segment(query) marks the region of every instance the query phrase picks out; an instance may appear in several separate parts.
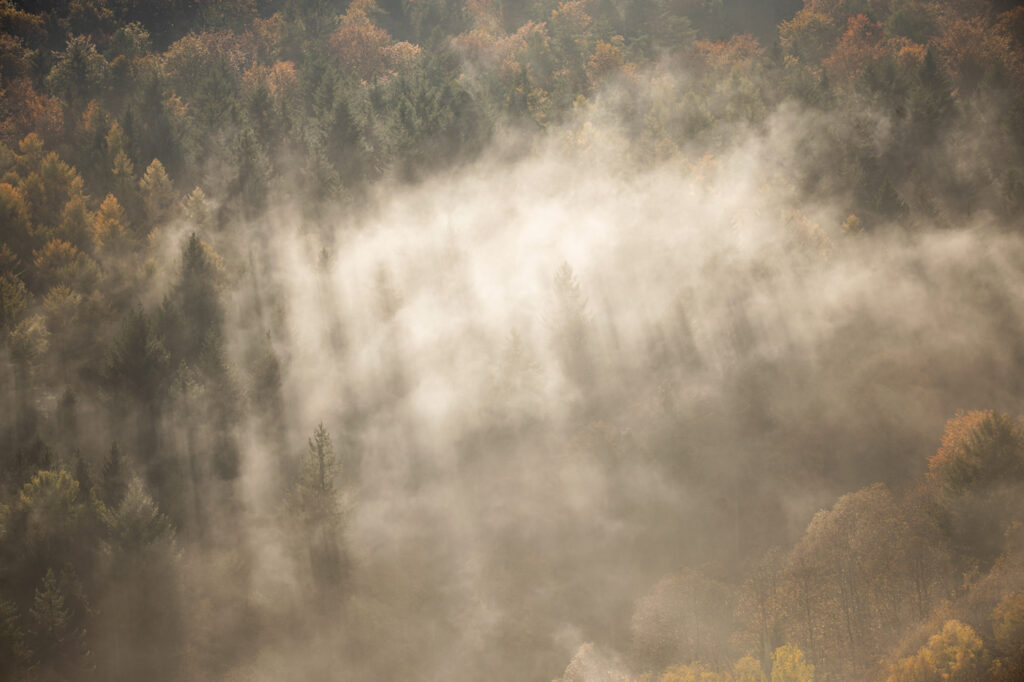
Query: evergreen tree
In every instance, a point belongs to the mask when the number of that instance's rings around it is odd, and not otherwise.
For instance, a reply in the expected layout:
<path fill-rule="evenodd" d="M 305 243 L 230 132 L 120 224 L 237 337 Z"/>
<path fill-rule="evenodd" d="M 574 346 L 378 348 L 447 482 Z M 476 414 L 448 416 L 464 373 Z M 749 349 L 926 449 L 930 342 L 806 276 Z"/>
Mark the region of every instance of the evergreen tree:
<path fill-rule="evenodd" d="M 139 186 L 146 215 L 148 228 L 156 227 L 166 222 L 171 218 L 176 199 L 176 193 L 162 163 L 157 159 L 153 159 L 139 182 Z"/>
<path fill-rule="evenodd" d="M 34 638 L 38 654 L 43 661 L 50 662 L 62 658 L 72 636 L 70 611 L 65 605 L 65 597 L 52 569 L 48 569 L 40 586 L 36 589 L 30 614 L 34 622 Z"/>
<path fill-rule="evenodd" d="M 22 625 L 17 606 L 12 602 L 5 600 L 0 600 L 0 679 L 15 680 L 28 668 L 32 655 L 26 644 L 26 633 Z"/>
<path fill-rule="evenodd" d="M 330 436 L 324 425 L 320 423 L 309 440 L 307 453 L 302 463 L 297 480 L 290 498 L 291 506 L 306 535 L 312 575 L 318 586 L 339 586 L 345 578 L 347 563 L 341 544 L 342 517 L 336 483 L 340 468 Z"/>
<path fill-rule="evenodd" d="M 120 504 L 126 488 L 126 477 L 124 468 L 123 457 L 116 441 L 111 444 L 109 453 L 103 464 L 101 473 L 100 492 L 100 498 L 108 508 L 117 508 Z"/>

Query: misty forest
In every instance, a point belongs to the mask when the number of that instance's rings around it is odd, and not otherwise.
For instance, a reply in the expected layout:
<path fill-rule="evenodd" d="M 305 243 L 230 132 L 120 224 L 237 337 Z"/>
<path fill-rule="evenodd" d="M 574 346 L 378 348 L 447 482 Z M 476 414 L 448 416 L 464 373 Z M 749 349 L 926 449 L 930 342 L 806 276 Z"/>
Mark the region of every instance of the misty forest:
<path fill-rule="evenodd" d="M 995 0 L 0 0 L 0 680 L 7 681 L 879 682 L 1024 681 L 1024 3 Z"/>

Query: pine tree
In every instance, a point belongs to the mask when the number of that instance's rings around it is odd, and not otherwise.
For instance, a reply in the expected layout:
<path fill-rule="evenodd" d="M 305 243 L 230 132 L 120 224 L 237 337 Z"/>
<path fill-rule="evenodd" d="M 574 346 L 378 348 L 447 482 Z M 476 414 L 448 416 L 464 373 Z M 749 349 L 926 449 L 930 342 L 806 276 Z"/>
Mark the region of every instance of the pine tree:
<path fill-rule="evenodd" d="M 101 475 L 100 492 L 101 500 L 110 508 L 116 508 L 121 502 L 124 495 L 126 485 L 123 459 L 118 444 L 114 441 L 102 468 Z"/>
<path fill-rule="evenodd" d="M 48 87 L 66 103 L 70 114 L 69 120 L 76 120 L 89 99 L 95 97 L 104 85 L 108 74 L 109 66 L 106 60 L 98 51 L 90 38 L 79 35 L 68 38 L 65 51 L 61 53 L 46 79 Z"/>
<path fill-rule="evenodd" d="M 141 309 L 136 309 L 128 314 L 108 358 L 106 373 L 107 378 L 112 385 L 124 391 L 133 399 L 148 405 L 159 401 L 169 375 L 169 358 L 161 340 L 153 329 L 149 320 Z"/>
<path fill-rule="evenodd" d="M 161 326 L 168 340 L 168 346 L 176 362 L 183 361 L 197 368 L 201 365 L 206 374 L 217 375 L 220 368 L 218 364 L 221 353 L 221 337 L 223 313 L 219 297 L 215 256 L 194 231 L 189 236 L 183 248 L 180 279 L 165 301 Z"/>
<path fill-rule="evenodd" d="M 245 216 L 251 219 L 260 214 L 266 205 L 271 169 L 269 161 L 255 133 L 250 127 L 240 133 L 236 141 L 235 162 L 237 173 L 229 189 L 234 200 L 238 202 L 240 209 Z"/>
<path fill-rule="evenodd" d="M 320 522 L 332 519 L 338 514 L 338 503 L 335 482 L 340 469 L 331 438 L 322 421 L 308 442 L 308 450 L 295 491 L 296 496 L 302 499 L 307 513 Z"/>
<path fill-rule="evenodd" d="M 113 194 L 108 194 L 104 200 L 94 218 L 92 228 L 92 237 L 97 248 L 103 248 L 113 250 L 117 250 L 125 246 L 128 238 L 128 232 L 125 213 L 117 199 Z"/>
<path fill-rule="evenodd" d="M 127 554 L 140 553 L 157 544 L 173 542 L 174 536 L 173 527 L 168 519 L 160 510 L 153 498 L 148 494 L 142 481 L 134 477 L 124 487 L 124 494 L 118 503 L 103 514 L 103 521 L 108 534 L 116 549 Z"/>
<path fill-rule="evenodd" d="M 81 452 L 76 450 L 75 457 L 75 466 L 74 477 L 78 485 L 79 496 L 78 498 L 80 502 L 84 502 L 88 501 L 90 493 L 93 488 L 93 482 L 91 473 L 88 464 L 81 454 Z"/>
<path fill-rule="evenodd" d="M 307 455 L 302 464 L 297 483 L 292 492 L 291 505 L 306 534 L 312 575 L 317 584 L 335 586 L 342 582 L 347 565 L 340 541 L 341 519 L 340 503 L 335 483 L 340 469 L 330 436 L 323 423 L 320 423 L 309 440 Z"/>
<path fill-rule="evenodd" d="M 126 226 L 138 226 L 141 218 L 141 198 L 137 186 L 134 163 L 125 151 L 121 151 L 115 156 L 112 169 L 113 185 L 114 193 L 124 207 L 126 216 Z"/>
<path fill-rule="evenodd" d="M 48 569 L 40 586 L 36 589 L 30 613 L 35 625 L 34 633 L 41 658 L 45 661 L 51 661 L 58 657 L 71 636 L 71 617 L 69 609 L 65 605 L 65 596 L 52 569 Z"/>
<path fill-rule="evenodd" d="M 19 679 L 18 677 L 30 663 L 31 653 L 25 642 L 26 634 L 21 624 L 17 606 L 11 602 L 4 600 L 0 600 L 0 679 Z"/>
<path fill-rule="evenodd" d="M 176 196 L 173 185 L 159 159 L 153 159 L 139 183 L 139 187 L 148 223 L 147 227 L 157 226 L 169 220 L 173 215 Z"/>
<path fill-rule="evenodd" d="M 205 193 L 198 185 L 182 202 L 182 207 L 185 217 L 196 229 L 203 230 L 211 227 L 211 213 L 209 201 Z"/>
<path fill-rule="evenodd" d="M 554 298 L 550 321 L 555 349 L 559 355 L 567 377 L 582 385 L 590 380 L 590 358 L 587 340 L 588 317 L 587 312 L 587 300 L 571 267 L 564 262 L 554 277 Z"/>

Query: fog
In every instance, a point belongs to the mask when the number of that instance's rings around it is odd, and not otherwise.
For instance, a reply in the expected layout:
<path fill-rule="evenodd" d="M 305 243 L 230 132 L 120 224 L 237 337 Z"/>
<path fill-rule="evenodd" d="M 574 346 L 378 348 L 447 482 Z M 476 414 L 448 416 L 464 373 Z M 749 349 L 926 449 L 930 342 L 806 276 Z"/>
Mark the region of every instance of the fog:
<path fill-rule="evenodd" d="M 0 4 L 0 678 L 20 682 L 259 680 L 654 682 L 927 682 L 1024 677 L 1024 95 L 1024 8 L 1000 1 L 491 0 L 229 0 Z"/>
<path fill-rule="evenodd" d="M 226 334 L 233 366 L 245 367 L 266 353 L 280 365 L 279 442 L 256 419 L 239 433 L 242 456 L 238 527 L 252 562 L 243 582 L 224 572 L 248 608 L 275 620 L 234 675 L 247 679 L 325 679 L 516 680 L 557 678 L 580 645 L 591 640 L 620 661 L 627 658 L 634 604 L 662 577 L 689 566 L 721 581 L 736 580 L 767 547 L 797 540 L 813 513 L 846 492 L 879 480 L 899 488 L 922 473 L 946 419 L 958 408 L 989 407 L 1019 411 L 1024 243 L 981 209 L 964 225 L 935 230 L 879 224 L 869 233 L 844 229 L 843 197 L 808 202 L 795 185 L 801 135 L 820 123 L 791 104 L 772 112 L 762 127 L 738 129 L 713 157 L 680 153 L 658 163 L 639 164 L 601 101 L 566 126 L 538 136 L 509 129 L 480 160 L 414 184 L 381 183 L 366 203 L 312 225 L 284 202 L 236 239 L 214 235 L 215 248 L 244 266 L 228 273 Z M 312 588 L 303 555 L 291 551 L 276 494 L 282 462 L 300 456 L 308 435 L 321 420 L 330 430 L 342 460 L 343 542 L 351 565 L 341 588 L 326 597 Z M 885 144 L 886 119 L 877 118 L 878 144 Z M 314 605 L 314 619 L 295 616 Z"/>

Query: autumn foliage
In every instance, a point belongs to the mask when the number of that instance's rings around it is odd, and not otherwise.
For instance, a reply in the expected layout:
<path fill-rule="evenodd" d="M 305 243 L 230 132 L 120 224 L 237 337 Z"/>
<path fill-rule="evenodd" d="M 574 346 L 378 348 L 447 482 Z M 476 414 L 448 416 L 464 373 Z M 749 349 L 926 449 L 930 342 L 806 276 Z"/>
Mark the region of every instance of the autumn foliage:
<path fill-rule="evenodd" d="M 431 647 L 442 641 L 525 668 L 478 665 L 470 678 L 547 679 L 681 682 L 1024 679 L 1024 421 L 997 410 L 960 411 L 948 419 L 938 450 L 920 427 L 945 418 L 964 380 L 915 360 L 914 342 L 937 332 L 912 326 L 858 375 L 861 342 L 889 323 L 888 298 L 847 301 L 843 286 L 824 293 L 864 312 L 846 327 L 812 310 L 767 305 L 765 284 L 817 287 L 825 263 L 868 269 L 892 239 L 923 260 L 965 225 L 999 224 L 989 249 L 1015 268 L 1024 204 L 1024 7 L 987 0 L 533 0 L 68 0 L 0 0 L 0 680 L 250 679 L 253 655 L 274 662 L 303 637 L 328 650 L 414 652 L 428 661 L 386 661 L 366 679 L 465 679 Z M 397 198 L 424 198 L 456 217 L 484 191 L 512 195 L 532 221 L 531 181 L 480 182 L 477 171 L 507 170 L 539 151 L 549 155 L 543 190 L 560 199 L 596 190 L 579 180 L 600 164 L 638 184 L 620 197 L 628 230 L 671 242 L 705 230 L 699 205 L 737 212 L 727 234 L 752 232 L 740 253 L 713 253 L 714 286 L 697 296 L 689 278 L 702 253 L 664 250 L 673 285 L 662 301 L 630 301 L 630 325 L 609 324 L 606 292 L 588 297 L 588 278 L 553 256 L 548 306 L 522 306 L 503 354 L 480 335 L 461 370 L 436 382 L 458 384 L 478 368 L 498 390 L 465 401 L 473 423 L 430 453 L 409 415 L 450 389 L 417 379 L 419 342 L 438 333 L 403 300 L 384 263 L 401 252 L 388 243 L 368 266 L 347 252 L 373 239 L 357 226 Z M 987 331 L 1012 341 L 985 363 L 1008 374 L 1020 365 L 1015 291 L 1001 291 L 998 271 L 955 290 L 967 300 L 992 302 L 991 330 L 944 326 L 951 359 Z M 486 511 L 434 509 L 459 518 L 461 539 L 480 550 L 465 561 L 459 541 L 441 547 L 391 528 L 449 487 L 480 497 Z M 349 475 L 361 447 L 380 469 L 373 484 L 402 498 L 363 513 Z M 333 286 L 366 268 L 380 274 L 369 295 L 352 279 L 351 299 L 369 296 L 373 322 L 344 319 Z M 454 247 L 442 260 L 423 253 L 408 280 L 442 280 L 484 268 Z M 574 215 L 547 217 L 539 249 L 566 242 L 577 227 L 612 249 L 621 245 Z M 649 180 L 695 209 L 668 216 L 632 202 Z M 586 565 L 603 582 L 607 563 L 630 561 L 631 574 L 602 593 L 573 574 Z M 302 247 L 277 253 L 271 235 L 282 220 L 301 227 Z M 969 400 L 1018 408 L 1011 393 L 977 382 Z M 307 352 L 338 376 L 330 388 L 296 367 Z M 403 595 L 355 592 L 393 571 Z M 305 391 L 326 411 L 306 448 L 307 416 Z M 738 168 L 771 170 L 723 191 L 720 181 Z M 314 655 L 296 679 L 335 679 Z M 363 556 L 349 564 L 346 531 L 351 512 Z M 309 265 L 281 285 L 276 258 Z M 391 545 L 425 560 L 386 566 Z M 779 315 L 794 322 L 770 340 L 760 336 Z M 467 178 L 467 193 L 434 191 L 450 178 Z M 309 282 L 318 294 L 291 307 L 291 293 Z M 486 614 L 463 640 L 463 610 Z M 535 452 L 550 470 L 515 472 Z M 474 221 L 516 224 L 517 216 L 481 213 Z M 479 471 L 501 472 L 493 488 L 476 485 Z M 786 364 L 787 347 L 821 350 Z M 904 417 L 894 396 L 921 396 Z M 393 219 L 420 226 L 419 206 Z M 339 616 L 359 627 L 316 630 Z M 381 334 L 365 344 L 359 335 L 379 323 Z M 552 655 L 524 673 L 539 648 Z M 832 399 L 855 399 L 856 417 Z M 591 282 L 609 264 L 588 263 Z M 389 539 L 371 537 L 378 517 Z"/>
<path fill-rule="evenodd" d="M 984 483 L 1017 479 L 1024 475 L 1024 433 L 1020 424 L 1006 415 L 992 410 L 959 412 L 947 422 L 939 449 L 929 460 L 929 477 L 957 490 L 968 488 Z"/>

